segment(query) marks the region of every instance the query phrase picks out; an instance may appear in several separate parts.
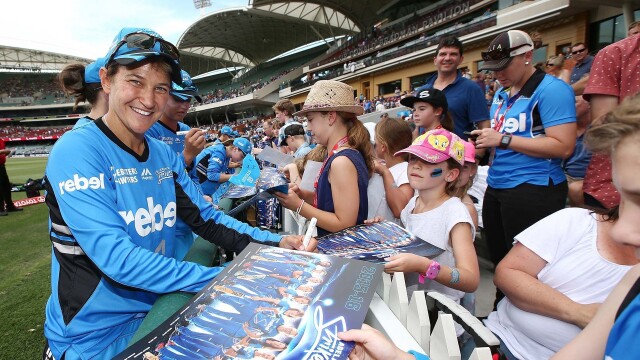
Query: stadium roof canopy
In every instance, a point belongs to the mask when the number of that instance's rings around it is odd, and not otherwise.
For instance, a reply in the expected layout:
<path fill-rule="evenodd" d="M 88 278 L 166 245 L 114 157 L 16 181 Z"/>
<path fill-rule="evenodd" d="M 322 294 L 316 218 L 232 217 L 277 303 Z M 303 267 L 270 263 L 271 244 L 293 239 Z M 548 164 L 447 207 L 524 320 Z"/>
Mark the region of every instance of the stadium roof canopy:
<path fill-rule="evenodd" d="M 381 0 L 365 1 L 350 0 L 336 1 L 295 2 L 260 0 L 250 0 L 248 7 L 226 9 L 206 15 L 190 26 L 181 36 L 177 45 L 181 52 L 181 65 L 194 76 L 220 68 L 235 66 L 253 67 L 280 54 L 315 41 L 342 35 L 352 35 L 375 23 L 376 11 L 386 5 L 388 1 Z"/>
<path fill-rule="evenodd" d="M 59 72 L 65 66 L 70 63 L 79 63 L 88 64 L 94 60 L 85 58 L 44 51 L 6 46 L 0 45 L 0 70 L 16 71 L 53 72 Z"/>

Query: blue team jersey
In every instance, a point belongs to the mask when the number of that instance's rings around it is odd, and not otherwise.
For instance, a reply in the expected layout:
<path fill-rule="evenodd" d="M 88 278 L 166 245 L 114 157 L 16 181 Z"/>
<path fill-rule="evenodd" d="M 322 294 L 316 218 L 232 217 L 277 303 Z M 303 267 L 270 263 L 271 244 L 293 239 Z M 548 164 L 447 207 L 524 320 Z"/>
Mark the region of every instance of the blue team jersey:
<path fill-rule="evenodd" d="M 490 118 L 484 94 L 477 84 L 470 80 L 463 77 L 460 71 L 458 71 L 456 79 L 442 90 L 446 97 L 448 105 L 448 110 L 454 121 L 454 133 L 464 140 L 469 137 L 463 133 L 466 131 L 472 131 L 476 122 L 487 120 Z M 425 85 L 415 90 L 416 94 L 420 93 L 423 89 L 432 88 L 437 78 L 437 74 L 433 74 L 427 81 Z"/>
<path fill-rule="evenodd" d="M 159 294 L 181 291 L 197 292 L 220 272 L 220 268 L 212 268 L 175 260 L 175 226 L 177 218 L 183 219 L 199 236 L 238 253 L 251 241 L 271 242 L 280 240 L 280 236 L 253 228 L 225 215 L 204 200 L 184 170 L 182 163 L 169 147 L 157 140 L 145 136 L 145 150 L 141 156 L 128 148 L 99 120 L 65 134 L 53 147 L 45 173 L 46 204 L 49 208 L 52 251 L 51 295 L 46 306 L 45 335 L 56 359 L 69 349 L 87 358 L 95 357 L 116 340 L 134 334 L 123 332 L 127 325 L 145 316 Z"/>
<path fill-rule="evenodd" d="M 185 136 L 176 134 L 179 131 L 187 131 L 191 129 L 189 126 L 181 122 L 178 122 L 178 127 L 174 130 L 171 129 L 165 124 L 158 120 L 146 133 L 146 135 L 159 140 L 168 145 L 177 155 L 186 167 L 183 153 L 184 147 Z M 176 244 L 176 258 L 180 260 L 184 257 L 192 245 L 194 239 L 190 227 L 179 218 L 176 222 L 176 237 L 178 240 Z"/>
<path fill-rule="evenodd" d="M 86 116 L 79 119 L 78 120 L 74 125 L 72 129 L 75 129 L 84 125 L 90 123 L 94 121 L 94 119 L 88 116 Z"/>
<path fill-rule="evenodd" d="M 508 110 L 499 132 L 527 138 L 544 136 L 546 128 L 576 121 L 574 92 L 570 86 L 563 81 L 537 70 L 522 88 L 519 94 L 509 99 L 509 90 L 503 88 L 498 91 L 494 97 L 490 113 L 495 117 L 491 121 L 491 125 L 494 129 L 496 125 L 496 119 L 502 117 L 507 109 Z M 555 185 L 567 180 L 561 166 L 562 158 L 538 158 L 508 149 L 502 149 L 496 148 L 493 163 L 489 169 L 487 182 L 490 187 L 499 189 L 512 188 L 524 183 L 543 186 L 548 186 L 551 179 Z"/>
<path fill-rule="evenodd" d="M 194 166 L 191 172 L 191 176 L 195 183 L 200 185 L 202 192 L 207 195 L 211 195 L 216 192 L 216 191 L 220 185 L 219 180 L 221 174 L 227 173 L 230 159 L 226 156 L 226 149 L 223 143 L 217 143 L 206 148 L 198 155 L 194 161 Z"/>
<path fill-rule="evenodd" d="M 191 128 L 187 125 L 181 122 L 178 122 L 178 128 L 174 130 L 171 129 L 166 125 L 158 120 L 146 133 L 146 135 L 159 140 L 171 147 L 181 159 L 184 163 L 183 151 L 184 149 L 185 135 L 177 135 L 177 131 L 189 131 Z M 185 166 L 189 164 L 185 164 Z"/>
<path fill-rule="evenodd" d="M 640 344 L 637 340 L 638 333 L 640 330 L 640 295 L 638 295 L 640 283 L 639 278 L 628 293 L 616 315 L 616 318 L 608 338 L 605 350 L 605 359 L 610 360 L 626 359 L 635 358 L 640 352 Z"/>

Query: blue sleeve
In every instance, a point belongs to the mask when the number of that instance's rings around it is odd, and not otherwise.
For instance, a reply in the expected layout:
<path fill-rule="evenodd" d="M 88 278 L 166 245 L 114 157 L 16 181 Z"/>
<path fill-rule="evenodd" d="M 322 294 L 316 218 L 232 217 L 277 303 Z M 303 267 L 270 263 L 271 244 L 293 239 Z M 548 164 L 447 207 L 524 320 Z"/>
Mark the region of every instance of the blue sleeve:
<path fill-rule="evenodd" d="M 179 188 L 177 189 L 177 197 L 181 197 L 178 192 L 182 192 L 189 198 L 184 201 L 185 210 L 183 215 L 180 212 L 180 201 L 178 201 L 179 217 L 190 217 L 191 220 L 182 218 L 188 224 L 193 227 L 192 223 L 200 217 L 205 221 L 210 220 L 227 228 L 231 229 L 240 234 L 247 235 L 259 242 L 271 243 L 271 245 L 275 245 L 280 242 L 282 236 L 250 226 L 231 217 L 224 214 L 222 211 L 215 209 L 211 203 L 205 201 L 201 193 L 193 182 L 184 171 L 177 173 L 177 177 L 176 181 Z M 179 166 L 178 159 L 173 167 Z M 203 236 L 204 239 L 210 240 Z"/>
<path fill-rule="evenodd" d="M 576 112 L 574 104 L 575 102 L 575 95 L 573 89 L 563 81 L 557 79 L 553 79 L 545 88 L 540 91 L 539 105 L 538 107 L 543 125 L 546 128 L 567 123 L 576 122 Z"/>
<path fill-rule="evenodd" d="M 55 205 L 59 213 L 50 215 L 61 218 L 75 240 L 89 259 L 105 276 L 122 285 L 156 293 L 167 293 L 177 291 L 197 292 L 222 270 L 219 268 L 208 268 L 194 263 L 182 262 L 153 252 L 135 244 L 127 231 L 127 225 L 117 209 L 114 183 L 110 181 L 109 159 L 103 155 L 105 151 L 87 137 L 70 136 L 58 142 L 51 153 L 46 170 L 46 177 L 48 186 L 47 195 Z M 104 177 L 104 186 L 90 186 L 80 191 L 64 191 L 62 184 L 80 175 L 87 179 Z"/>
<path fill-rule="evenodd" d="M 207 176 L 208 180 L 215 182 L 219 181 L 221 174 L 225 172 L 226 154 L 226 150 L 224 146 L 216 146 L 211 152 L 211 156 L 209 160 L 207 171 Z"/>
<path fill-rule="evenodd" d="M 471 82 L 467 85 L 468 89 L 468 107 L 469 121 L 474 123 L 490 119 L 490 115 L 488 109 L 485 97 L 481 89 L 475 83 Z"/>
<path fill-rule="evenodd" d="M 428 360 L 430 359 L 429 356 L 426 355 L 410 349 L 409 354 L 413 355 L 416 359 L 417 360 Z"/>

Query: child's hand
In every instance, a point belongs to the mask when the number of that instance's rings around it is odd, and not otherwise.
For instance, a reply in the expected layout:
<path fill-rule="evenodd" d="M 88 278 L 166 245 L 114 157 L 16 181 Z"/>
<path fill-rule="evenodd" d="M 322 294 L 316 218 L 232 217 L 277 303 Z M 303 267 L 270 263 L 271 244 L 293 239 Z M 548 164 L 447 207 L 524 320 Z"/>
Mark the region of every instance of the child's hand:
<path fill-rule="evenodd" d="M 387 170 L 387 167 L 385 163 L 378 159 L 375 159 L 374 162 L 374 170 L 377 174 L 382 175 L 384 174 L 385 170 Z"/>
<path fill-rule="evenodd" d="M 384 218 L 380 216 L 377 216 L 372 219 L 370 219 L 364 220 L 364 224 L 373 224 L 378 223 L 384 221 Z"/>
<path fill-rule="evenodd" d="M 384 259 L 388 262 L 385 265 L 385 272 L 389 273 L 400 272 L 425 272 L 427 268 L 428 262 L 429 260 L 423 257 L 417 255 L 406 253 L 402 253 Z"/>

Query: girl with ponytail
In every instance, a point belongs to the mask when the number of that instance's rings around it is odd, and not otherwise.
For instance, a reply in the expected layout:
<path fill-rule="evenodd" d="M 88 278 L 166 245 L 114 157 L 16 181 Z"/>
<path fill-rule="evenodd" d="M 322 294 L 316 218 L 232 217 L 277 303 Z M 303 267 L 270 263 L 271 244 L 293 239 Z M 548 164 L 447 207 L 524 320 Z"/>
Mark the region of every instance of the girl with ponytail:
<path fill-rule="evenodd" d="M 76 128 L 103 116 L 108 111 L 108 96 L 102 89 L 100 77 L 99 73 L 101 68 L 105 66 L 105 58 L 99 58 L 94 62 L 87 65 L 79 64 L 71 64 L 66 66 L 58 75 L 58 80 L 65 94 L 72 95 L 75 99 L 74 112 L 80 102 L 88 102 L 91 106 L 91 112 L 86 116 L 78 120 L 74 126 Z"/>
<path fill-rule="evenodd" d="M 275 193 L 284 207 L 295 211 L 307 219 L 317 218 L 318 237 L 363 223 L 367 216 L 368 209 L 367 188 L 368 180 L 374 169 L 369 133 L 362 123 L 356 118 L 364 112 L 363 106 L 353 105 L 353 89 L 348 85 L 337 81 L 323 80 L 313 85 L 301 111 L 293 115 L 306 115 L 308 122 L 308 126 L 319 145 L 326 146 L 328 153 L 315 183 L 315 192 L 300 189 L 297 185 L 291 184 L 288 194 Z"/>

